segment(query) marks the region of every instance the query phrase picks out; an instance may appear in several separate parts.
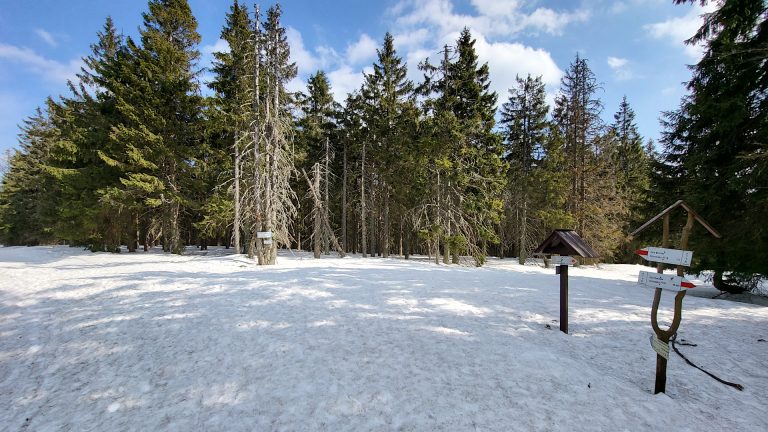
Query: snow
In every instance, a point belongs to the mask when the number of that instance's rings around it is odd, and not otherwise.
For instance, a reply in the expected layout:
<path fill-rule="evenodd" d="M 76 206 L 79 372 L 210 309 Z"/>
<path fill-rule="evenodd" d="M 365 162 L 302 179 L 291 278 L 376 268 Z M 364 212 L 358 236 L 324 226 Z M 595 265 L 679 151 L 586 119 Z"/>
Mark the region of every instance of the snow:
<path fill-rule="evenodd" d="M 642 266 L 610 265 L 570 269 L 570 335 L 558 332 L 559 290 L 555 270 L 491 259 L 486 267 L 438 266 L 423 259 L 412 260 L 350 257 L 313 259 L 305 253 L 282 253 L 277 266 L 263 267 L 220 250 L 182 256 L 148 253 L 94 254 L 67 247 L 0 248 L 0 430 L 22 431 L 189 430 L 234 431 L 521 431 L 768 430 L 768 307 L 686 295 L 679 337 L 698 346 L 679 346 L 691 360 L 726 380 L 744 384 L 742 392 L 715 381 L 671 353 L 666 394 L 653 395 L 655 354 L 649 344 L 652 290 L 635 284 Z M 663 292 L 660 319 L 671 320 L 672 293 Z"/>

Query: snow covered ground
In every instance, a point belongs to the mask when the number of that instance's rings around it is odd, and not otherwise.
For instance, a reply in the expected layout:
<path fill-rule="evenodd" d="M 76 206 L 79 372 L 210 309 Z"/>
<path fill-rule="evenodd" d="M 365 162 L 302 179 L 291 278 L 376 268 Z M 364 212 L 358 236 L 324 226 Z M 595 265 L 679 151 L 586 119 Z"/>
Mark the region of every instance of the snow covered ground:
<path fill-rule="evenodd" d="M 661 431 L 768 430 L 768 308 L 687 295 L 679 337 L 697 345 L 679 347 L 691 360 L 727 380 L 744 384 L 743 392 L 716 382 L 671 353 L 666 394 L 652 395 L 656 356 L 649 343 L 652 290 L 635 285 L 640 266 L 618 265 L 571 269 L 570 336 L 558 331 L 558 279 L 553 270 L 492 259 L 485 268 L 438 266 L 423 260 L 336 258 L 313 259 L 305 254 L 282 254 L 277 266 L 260 268 L 243 258 L 212 251 L 207 255 L 169 256 L 158 253 L 93 254 L 65 247 L 0 248 L 0 430 L 17 431 L 201 431 L 533 431 Z M 673 294 L 664 292 L 661 318 L 670 319 Z"/>

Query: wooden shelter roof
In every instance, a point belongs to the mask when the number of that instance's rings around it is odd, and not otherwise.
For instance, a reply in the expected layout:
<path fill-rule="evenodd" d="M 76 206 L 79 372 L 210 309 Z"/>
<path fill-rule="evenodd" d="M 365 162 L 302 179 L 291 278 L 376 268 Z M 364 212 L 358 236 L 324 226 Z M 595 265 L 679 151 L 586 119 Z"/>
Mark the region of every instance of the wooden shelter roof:
<path fill-rule="evenodd" d="M 599 256 L 574 230 L 559 229 L 552 232 L 536 249 L 533 253 L 543 254 L 573 255 L 586 258 L 599 258 Z"/>

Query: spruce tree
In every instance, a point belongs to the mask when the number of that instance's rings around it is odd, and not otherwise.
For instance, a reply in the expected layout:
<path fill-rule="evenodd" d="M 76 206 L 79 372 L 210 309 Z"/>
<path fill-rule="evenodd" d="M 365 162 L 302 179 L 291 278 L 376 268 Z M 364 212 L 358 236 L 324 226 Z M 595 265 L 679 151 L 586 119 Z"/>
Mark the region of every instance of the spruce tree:
<path fill-rule="evenodd" d="M 242 253 L 242 244 L 244 201 L 244 173 L 246 154 L 253 142 L 251 107 L 254 83 L 253 71 L 256 58 L 254 43 L 254 24 L 249 15 L 247 7 L 235 1 L 226 16 L 226 22 L 220 37 L 227 42 L 230 51 L 214 53 L 213 71 L 216 77 L 209 85 L 216 93 L 212 101 L 215 108 L 210 111 L 209 122 L 212 130 L 221 143 L 215 150 L 220 163 L 217 165 L 220 173 L 231 173 L 231 177 L 219 175 L 215 177 L 215 192 L 214 199 L 205 205 L 203 227 L 211 234 L 228 226 L 223 222 L 229 218 L 232 228 L 232 239 L 236 254 Z"/>
<path fill-rule="evenodd" d="M 369 200 L 378 204 L 370 206 L 378 212 L 369 218 L 371 241 L 369 246 L 387 258 L 391 250 L 392 228 L 392 220 L 395 215 L 404 217 L 404 198 L 408 185 L 403 182 L 402 176 L 407 159 L 406 147 L 410 141 L 409 128 L 409 116 L 414 115 L 414 102 L 413 84 L 407 77 L 407 66 L 398 55 L 394 47 L 394 37 L 387 32 L 381 48 L 377 50 L 377 61 L 373 66 L 373 73 L 366 74 L 361 93 L 364 103 L 364 121 L 367 131 L 367 140 L 370 145 L 366 155 L 370 169 L 368 173 L 372 186 L 369 192 Z M 378 226 L 378 231 L 372 228 Z"/>
<path fill-rule="evenodd" d="M 571 174 L 570 185 L 570 195 L 566 210 L 576 218 L 576 230 L 583 234 L 586 227 L 586 209 L 589 183 L 593 173 L 594 157 L 597 139 L 603 126 L 599 116 L 602 110 L 602 103 L 596 96 L 599 85 L 586 60 L 578 55 L 562 77 L 560 93 L 556 100 L 554 117 L 564 139 L 564 148 L 569 170 Z"/>
<path fill-rule="evenodd" d="M 622 232 L 627 233 L 644 222 L 645 214 L 645 209 L 648 203 L 651 169 L 651 161 L 637 128 L 634 111 L 624 95 L 618 110 L 614 115 L 614 120 L 609 129 L 609 139 L 614 141 L 610 147 L 611 154 L 607 155 L 616 171 L 617 187 L 620 195 L 627 208 L 627 214 L 622 224 Z M 624 241 L 620 252 L 622 260 L 630 260 L 638 246 Z"/>
<path fill-rule="evenodd" d="M 428 207 L 435 209 L 427 222 L 427 235 L 435 242 L 443 239 L 444 262 L 448 261 L 449 250 L 457 262 L 457 253 L 469 252 L 479 265 L 483 263 L 488 242 L 498 242 L 494 229 L 499 221 L 504 207 L 500 198 L 505 178 L 505 169 L 502 158 L 503 149 L 500 135 L 493 130 L 497 95 L 491 90 L 487 63 L 480 66 L 470 31 L 464 28 L 455 47 L 445 47 L 441 64 L 435 67 L 427 63 L 421 66 L 428 74 L 425 92 L 434 96 L 432 100 L 427 102 L 427 110 L 432 116 L 425 128 L 426 152 L 432 156 L 430 177 L 434 187 Z"/>
<path fill-rule="evenodd" d="M 507 206 L 512 220 L 514 236 L 520 264 L 524 264 L 530 251 L 542 235 L 539 224 L 531 216 L 536 212 L 531 189 L 537 186 L 532 183 L 534 170 L 539 168 L 549 127 L 549 123 L 547 119 L 548 107 L 545 100 L 546 94 L 544 84 L 540 76 L 535 78 L 529 75 L 524 79 L 516 76 L 517 87 L 509 90 L 510 94 L 509 100 L 503 104 L 501 112 L 501 121 L 506 127 L 505 132 L 506 158 L 509 165 L 507 188 L 509 192 Z"/>
<path fill-rule="evenodd" d="M 616 163 L 613 159 L 617 154 L 615 140 L 607 133 L 600 117 L 603 105 L 597 95 L 600 86 L 586 59 L 577 55 L 561 80 L 560 94 L 556 98 L 553 116 L 563 140 L 566 166 L 569 173 L 569 194 L 564 211 L 574 218 L 573 228 L 604 258 L 611 258 L 624 237 L 623 226 L 629 210 L 619 183 Z"/>
<path fill-rule="evenodd" d="M 0 241 L 7 245 L 33 245 L 49 243 L 55 239 L 51 227 L 54 221 L 59 189 L 53 177 L 44 168 L 50 164 L 50 154 L 56 132 L 47 112 L 37 108 L 35 115 L 25 120 L 20 133 L 20 149 L 10 156 L 8 171 L 2 178 L 2 189 L 0 189 Z"/>
<path fill-rule="evenodd" d="M 298 155 L 298 163 L 303 171 L 308 173 L 313 171 L 314 164 L 319 164 L 320 171 L 318 180 L 320 181 L 318 195 L 320 199 L 321 213 L 320 217 L 330 223 L 331 217 L 330 211 L 332 182 L 339 177 L 336 171 L 336 155 L 338 146 L 335 120 L 337 116 L 337 109 L 331 92 L 330 83 L 324 71 L 319 71 L 310 77 L 307 83 L 307 94 L 302 96 L 299 104 L 301 108 L 301 117 L 298 122 L 299 131 L 297 139 Z M 327 254 L 331 243 L 331 237 L 335 237 L 334 233 L 325 231 L 325 226 L 321 225 L 321 231 L 313 234 L 317 250 L 321 250 Z M 314 203 L 314 193 L 308 193 L 306 203 L 303 208 L 307 209 L 311 208 L 310 202 Z M 303 219 L 301 212 L 298 218 Z"/>
<path fill-rule="evenodd" d="M 129 38 L 127 42 L 127 58 L 122 67 L 121 85 L 116 88 L 117 109 L 122 120 L 110 134 L 117 152 L 108 156 L 112 163 L 125 167 L 125 175 L 121 179 L 121 199 L 138 200 L 154 210 L 165 252 L 182 253 L 184 246 L 181 235 L 181 210 L 189 204 L 185 189 L 193 177 L 194 163 L 200 130 L 200 100 L 195 67 L 199 54 L 196 47 L 200 40 L 195 19 L 186 0 L 151 0 L 148 5 L 149 12 L 143 14 L 143 25 L 140 30 L 141 46 Z"/>
<path fill-rule="evenodd" d="M 137 232 L 138 206 L 123 200 L 115 200 L 112 192 L 120 189 L 120 178 L 124 173 L 119 165 L 106 156 L 114 152 L 114 142 L 110 142 L 109 136 L 114 125 L 119 122 L 114 93 L 115 84 L 120 81 L 120 64 L 124 48 L 122 38 L 117 32 L 112 20 L 108 17 L 96 43 L 91 46 L 92 54 L 84 58 L 85 66 L 78 75 L 79 85 L 70 83 L 71 96 L 63 97 L 59 102 L 50 104 L 51 119 L 60 131 L 52 153 L 51 164 L 48 168 L 56 178 L 62 189 L 62 203 L 58 212 L 59 218 L 54 228 L 57 236 L 71 244 L 88 245 L 92 251 L 117 251 L 122 243 L 127 244 L 130 251 L 135 251 L 137 244 Z"/>
<path fill-rule="evenodd" d="M 615 149 L 615 158 L 621 178 L 620 179 L 621 186 L 630 196 L 633 201 L 637 201 L 647 192 L 648 182 L 647 156 L 645 150 L 642 136 L 639 134 L 635 120 L 635 113 L 624 96 L 614 117 L 614 123 L 611 124 L 610 129 L 616 141 Z"/>
<path fill-rule="evenodd" d="M 668 189 L 666 193 L 687 201 L 724 236 L 721 241 L 710 236 L 694 234 L 691 238 L 691 246 L 698 256 L 693 269 L 715 269 L 715 285 L 726 288 L 722 280 L 724 272 L 731 271 L 748 279 L 755 273 L 768 274 L 768 233 L 763 220 L 768 208 L 768 167 L 765 156 L 768 137 L 768 81 L 765 71 L 765 59 L 768 52 L 768 6 L 765 1 L 728 0 L 718 3 L 719 8 L 705 17 L 704 24 L 688 42 L 694 44 L 707 44 L 703 56 L 692 69 L 693 75 L 687 86 L 689 94 L 682 99 L 679 109 L 665 114 L 663 140 Z"/>

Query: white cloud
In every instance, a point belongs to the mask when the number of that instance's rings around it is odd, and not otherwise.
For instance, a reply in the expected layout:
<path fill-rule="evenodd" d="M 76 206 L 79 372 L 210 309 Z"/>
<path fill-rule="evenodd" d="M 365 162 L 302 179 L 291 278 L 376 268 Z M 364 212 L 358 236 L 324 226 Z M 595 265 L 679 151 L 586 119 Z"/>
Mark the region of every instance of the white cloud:
<path fill-rule="evenodd" d="M 287 27 L 286 31 L 286 35 L 291 51 L 291 60 L 295 62 L 297 66 L 299 75 L 305 77 L 316 72 L 317 70 L 327 68 L 331 65 L 337 63 L 339 59 L 339 55 L 333 48 L 321 45 L 311 50 L 304 45 L 304 42 L 300 31 L 291 27 Z"/>
<path fill-rule="evenodd" d="M 450 0 L 402 0 L 390 13 L 397 24 L 395 41 L 399 48 L 404 48 L 406 53 L 398 52 L 408 62 L 410 79 L 421 80 L 421 73 L 416 68 L 419 62 L 430 56 L 432 64 L 439 63 L 443 44 L 455 45 L 461 31 L 465 26 L 471 29 L 480 63 L 487 62 L 490 70 L 491 90 L 496 91 L 501 104 L 507 96 L 507 90 L 516 85 L 516 76 L 540 76 L 552 95 L 559 82 L 562 72 L 553 59 L 549 52 L 516 42 L 497 40 L 501 36 L 509 35 L 526 28 L 553 33 L 559 32 L 567 23 L 587 18 L 586 12 L 560 13 L 548 9 L 540 8 L 527 15 L 520 10 L 522 2 L 512 1 L 473 0 L 472 3 L 477 11 L 476 15 L 463 15 L 455 12 Z"/>
<path fill-rule="evenodd" d="M 490 71 L 491 89 L 497 92 L 499 99 L 499 103 L 503 103 L 508 94 L 508 90 L 516 85 L 516 76 L 524 77 L 529 74 L 533 76 L 542 76 L 542 80 L 550 89 L 554 89 L 558 84 L 563 73 L 547 51 L 529 47 L 519 43 L 500 42 L 492 43 L 487 42 L 481 35 L 475 35 L 477 39 L 476 48 L 480 61 L 488 63 Z"/>
<path fill-rule="evenodd" d="M 610 55 L 607 59 L 607 63 L 614 72 L 615 78 L 620 81 L 628 80 L 634 77 L 628 66 L 629 62 L 626 58 L 610 57 Z"/>
<path fill-rule="evenodd" d="M 0 60 L 4 60 L 22 65 L 26 69 L 41 76 L 45 80 L 51 83 L 58 84 L 62 84 L 69 80 L 73 80 L 77 77 L 75 76 L 83 65 L 82 59 L 78 58 L 65 63 L 45 58 L 28 48 L 0 43 Z"/>
<path fill-rule="evenodd" d="M 198 63 L 203 69 L 201 74 L 198 78 L 201 83 L 204 84 L 201 89 L 204 95 L 209 94 L 210 90 L 207 85 L 215 79 L 215 75 L 212 73 L 212 69 L 214 58 L 213 53 L 217 52 L 222 53 L 227 53 L 231 50 L 227 41 L 221 38 L 216 40 L 213 44 L 202 45 L 200 49 L 201 55 Z"/>
<path fill-rule="evenodd" d="M 408 78 L 417 82 L 423 78 L 417 67 L 419 63 L 429 56 L 434 64 L 444 44 L 454 45 L 462 29 L 467 26 L 476 40 L 475 46 L 481 63 L 488 62 L 490 70 L 492 90 L 498 92 L 500 104 L 506 98 L 507 90 L 516 85 L 515 76 L 541 76 L 549 91 L 549 95 L 553 95 L 563 73 L 548 51 L 517 42 L 504 40 L 524 30 L 559 34 L 570 23 L 588 19 L 589 14 L 583 10 L 569 11 L 558 11 L 547 8 L 531 8 L 523 10 L 531 2 L 513 1 L 472 0 L 474 11 L 470 14 L 456 13 L 451 0 L 402 0 L 388 11 L 388 19 L 393 23 L 391 29 L 395 37 L 395 44 L 399 55 L 408 64 Z M 325 53 L 319 48 L 311 49 L 305 47 L 299 31 L 288 28 L 288 38 L 292 48 L 292 59 L 298 63 L 300 75 L 305 78 L 308 70 L 320 67 L 325 68 L 336 100 L 342 102 L 348 93 L 358 90 L 363 81 L 363 74 L 358 65 L 373 58 L 379 44 L 367 34 L 363 34 L 355 41 L 350 43 L 341 56 L 328 48 Z M 292 87 L 299 87 L 299 83 L 292 83 Z"/>
<path fill-rule="evenodd" d="M 376 54 L 377 44 L 371 37 L 366 34 L 362 34 L 357 42 L 348 46 L 346 52 L 346 61 L 350 64 L 357 64 L 370 59 L 374 58 Z"/>
<path fill-rule="evenodd" d="M 359 89 L 363 81 L 363 71 L 352 67 L 348 65 L 343 65 L 327 74 L 336 101 L 342 103 L 346 98 L 347 94 L 351 93 Z"/>
<path fill-rule="evenodd" d="M 398 50 L 403 49 L 407 50 L 413 48 L 421 47 L 426 42 L 427 42 L 431 35 L 428 29 L 424 28 L 419 28 L 414 30 L 408 31 L 394 35 L 394 41 L 395 45 Z"/>
<path fill-rule="evenodd" d="M 45 42 L 50 46 L 55 48 L 58 44 L 56 40 L 53 36 L 53 35 L 43 29 L 37 28 L 36 30 L 35 28 L 35 33 Z"/>
<path fill-rule="evenodd" d="M 548 33 L 556 35 L 561 35 L 566 26 L 573 22 L 582 22 L 587 20 L 590 16 L 589 12 L 584 10 L 578 10 L 574 12 L 568 12 L 562 13 L 546 8 L 539 8 L 523 19 L 523 26 L 542 30 Z"/>
<path fill-rule="evenodd" d="M 465 27 L 482 31 L 490 37 L 499 36 L 510 36 L 525 30 L 536 32 L 540 31 L 557 35 L 562 34 L 565 27 L 572 22 L 585 21 L 591 15 L 585 10 L 566 11 L 562 12 L 547 8 L 537 8 L 530 12 L 524 11 L 521 2 L 513 1 L 473 0 L 472 3 L 478 15 L 457 14 L 454 10 L 451 0 L 401 0 L 390 12 L 396 19 L 397 24 L 404 27 L 432 26 L 444 33 Z"/>
<path fill-rule="evenodd" d="M 215 52 L 220 52 L 227 53 L 231 50 L 226 40 L 219 38 L 214 44 L 204 45 L 202 46 L 201 51 L 204 54 L 212 54 Z"/>
<path fill-rule="evenodd" d="M 703 46 L 699 45 L 688 45 L 683 42 L 693 36 L 703 23 L 703 19 L 701 15 L 715 10 L 717 6 L 714 2 L 710 2 L 706 6 L 702 7 L 697 4 L 693 7 L 682 17 L 671 18 L 662 22 L 649 24 L 642 27 L 649 32 L 650 36 L 656 39 L 666 39 L 672 43 L 683 48 L 686 55 L 693 60 L 697 60 L 701 58 L 703 51 Z"/>
<path fill-rule="evenodd" d="M 298 92 L 306 92 L 306 83 L 304 80 L 297 76 L 287 83 L 286 84 L 286 90 L 293 93 Z"/>
<path fill-rule="evenodd" d="M 515 12 L 519 7 L 519 1 L 515 0 L 472 0 L 471 2 L 478 12 L 483 15 L 509 15 Z"/>
<path fill-rule="evenodd" d="M 613 69 L 618 69 L 624 67 L 628 62 L 628 60 L 623 58 L 612 57 L 608 57 L 607 60 L 608 65 Z"/>
<path fill-rule="evenodd" d="M 286 34 L 287 39 L 290 46 L 291 54 L 291 60 L 295 62 L 298 68 L 299 74 L 304 75 L 304 74 L 313 73 L 320 65 L 320 60 L 311 54 L 304 46 L 303 40 L 300 32 L 292 27 L 287 27 Z"/>
<path fill-rule="evenodd" d="M 415 49 L 408 51 L 405 55 L 405 60 L 408 70 L 407 78 L 416 83 L 420 82 L 423 78 L 423 72 L 417 68 L 419 63 L 436 53 L 432 50 L 424 49 Z"/>

